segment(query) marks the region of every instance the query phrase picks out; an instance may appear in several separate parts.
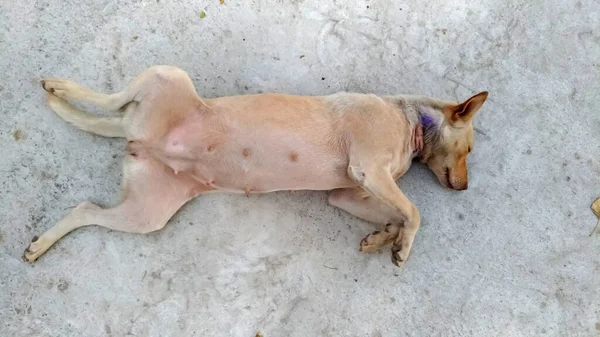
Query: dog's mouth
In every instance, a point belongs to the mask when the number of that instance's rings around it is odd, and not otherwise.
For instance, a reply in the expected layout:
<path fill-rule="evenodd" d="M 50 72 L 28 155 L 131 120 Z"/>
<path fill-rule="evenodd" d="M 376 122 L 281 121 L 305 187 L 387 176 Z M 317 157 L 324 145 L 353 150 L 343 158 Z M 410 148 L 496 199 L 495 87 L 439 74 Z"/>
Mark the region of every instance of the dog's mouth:
<path fill-rule="evenodd" d="M 454 188 L 451 182 L 450 177 L 450 168 L 446 167 L 445 170 L 445 175 L 447 187 L 451 189 L 455 189 Z"/>

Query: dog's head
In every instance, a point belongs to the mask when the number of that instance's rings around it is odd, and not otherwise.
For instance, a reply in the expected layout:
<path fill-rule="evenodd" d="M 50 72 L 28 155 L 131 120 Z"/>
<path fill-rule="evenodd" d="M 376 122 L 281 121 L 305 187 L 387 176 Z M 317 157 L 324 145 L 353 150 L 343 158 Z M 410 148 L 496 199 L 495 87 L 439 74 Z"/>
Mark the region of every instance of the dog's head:
<path fill-rule="evenodd" d="M 426 129 L 425 136 L 433 138 L 426 142 L 426 147 L 421 158 L 435 174 L 442 185 L 455 190 L 466 190 L 468 187 L 468 181 L 467 158 L 473 147 L 473 135 L 474 131 L 472 123 L 472 119 L 474 115 L 480 108 L 483 104 L 488 96 L 488 92 L 481 92 L 459 104 L 446 104 L 438 109 L 443 116 L 441 124 L 434 126 L 436 130 L 428 135 Z"/>

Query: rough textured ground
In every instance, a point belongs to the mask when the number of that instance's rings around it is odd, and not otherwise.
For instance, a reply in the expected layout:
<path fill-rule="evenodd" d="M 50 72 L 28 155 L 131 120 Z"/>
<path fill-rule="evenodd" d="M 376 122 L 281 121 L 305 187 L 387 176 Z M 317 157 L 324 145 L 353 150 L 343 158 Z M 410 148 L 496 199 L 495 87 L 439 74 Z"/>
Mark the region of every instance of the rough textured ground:
<path fill-rule="evenodd" d="M 600 235 L 588 237 L 596 221 L 588 206 L 600 193 L 600 4 L 596 0 L 420 1 L 225 0 L 195 1 L 140 0 L 132 1 L 4 1 L 0 1 L 0 270 L 0 336 L 253 336 L 259 329 L 265 337 L 308 336 L 598 336 L 600 332 Z M 107 205 L 117 202 L 123 141 L 98 138 L 70 127 L 47 109 L 39 82 L 43 76 L 68 77 L 101 91 L 119 90 L 142 69 L 155 64 L 178 65 L 190 73 L 200 94 L 206 97 L 271 91 L 301 94 L 326 94 L 343 90 L 384 94 L 413 93 L 461 100 L 480 90 L 490 90 L 490 98 L 476 118 L 476 144 L 470 160 L 470 190 L 460 193 L 443 190 L 425 168 L 417 165 L 398 183 L 421 210 L 423 221 L 411 257 L 403 270 L 392 266 L 388 250 L 371 256 L 357 252 L 358 242 L 374 227 L 326 205 L 326 193 L 289 192 L 250 197 L 223 195 L 202 196 L 186 206 L 164 230 L 147 236 L 126 234 L 88 226 L 63 239 L 33 266 L 21 261 L 21 254 L 32 237 L 45 231 L 83 199 Z"/>

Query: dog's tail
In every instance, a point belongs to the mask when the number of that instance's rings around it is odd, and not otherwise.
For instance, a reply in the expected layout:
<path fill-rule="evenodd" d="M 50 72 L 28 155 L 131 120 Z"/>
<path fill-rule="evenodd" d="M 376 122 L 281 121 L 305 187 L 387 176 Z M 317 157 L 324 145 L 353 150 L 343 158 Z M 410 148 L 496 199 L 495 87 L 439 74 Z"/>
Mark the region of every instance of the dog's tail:
<path fill-rule="evenodd" d="M 64 100 L 52 94 L 47 93 L 48 103 L 51 109 L 64 120 L 70 123 L 78 128 L 88 132 L 106 137 L 126 137 L 125 129 L 122 117 L 109 117 L 97 116 L 78 109 Z"/>

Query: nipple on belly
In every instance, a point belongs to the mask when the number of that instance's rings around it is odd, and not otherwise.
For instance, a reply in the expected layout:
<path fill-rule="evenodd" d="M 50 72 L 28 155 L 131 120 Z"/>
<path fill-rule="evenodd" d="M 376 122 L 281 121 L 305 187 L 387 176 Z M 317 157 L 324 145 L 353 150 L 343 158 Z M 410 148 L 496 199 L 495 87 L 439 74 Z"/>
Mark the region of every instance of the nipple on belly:
<path fill-rule="evenodd" d="M 165 151 L 173 153 L 183 153 L 187 151 L 188 149 L 185 143 L 182 142 L 181 139 L 169 139 L 166 145 Z"/>

